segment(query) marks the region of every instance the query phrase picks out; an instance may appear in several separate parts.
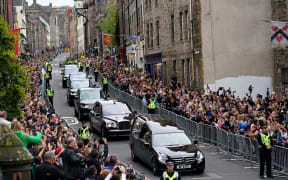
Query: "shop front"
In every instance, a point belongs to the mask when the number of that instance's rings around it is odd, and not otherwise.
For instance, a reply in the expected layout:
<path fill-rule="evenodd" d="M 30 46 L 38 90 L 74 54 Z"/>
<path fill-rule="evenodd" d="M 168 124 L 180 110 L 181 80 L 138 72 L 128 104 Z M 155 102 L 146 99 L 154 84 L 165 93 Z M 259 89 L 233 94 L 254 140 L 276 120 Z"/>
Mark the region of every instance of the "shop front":
<path fill-rule="evenodd" d="M 147 74 L 149 73 L 153 79 L 157 79 L 158 78 L 162 80 L 163 76 L 162 65 L 162 52 L 158 52 L 156 53 L 146 54 L 145 57 L 146 62 L 145 67 L 146 72 Z"/>

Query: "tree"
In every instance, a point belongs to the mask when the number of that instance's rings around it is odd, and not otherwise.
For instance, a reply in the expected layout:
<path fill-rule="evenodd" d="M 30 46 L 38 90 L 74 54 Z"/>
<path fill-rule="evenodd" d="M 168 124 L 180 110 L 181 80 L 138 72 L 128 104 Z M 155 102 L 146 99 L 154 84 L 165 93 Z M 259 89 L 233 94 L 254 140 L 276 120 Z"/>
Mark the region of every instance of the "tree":
<path fill-rule="evenodd" d="M 101 23 L 98 24 L 98 26 L 103 33 L 108 34 L 114 35 L 113 36 L 114 39 L 113 44 L 115 45 L 119 45 L 119 39 L 120 41 L 119 34 L 119 23 L 118 8 L 117 3 L 109 3 L 107 6 L 107 15 L 102 19 Z"/>
<path fill-rule="evenodd" d="M 14 53 L 15 49 L 14 45 L 17 39 L 15 35 L 12 34 L 7 23 L 1 15 L 0 18 L 0 110 L 5 110 L 8 114 L 8 119 L 12 119 L 14 117 L 22 117 L 22 110 L 20 104 L 24 102 L 27 98 L 26 93 L 27 88 L 29 88 L 27 75 L 26 71 L 27 67 L 21 66 L 20 62 L 16 60 L 17 58 Z"/>

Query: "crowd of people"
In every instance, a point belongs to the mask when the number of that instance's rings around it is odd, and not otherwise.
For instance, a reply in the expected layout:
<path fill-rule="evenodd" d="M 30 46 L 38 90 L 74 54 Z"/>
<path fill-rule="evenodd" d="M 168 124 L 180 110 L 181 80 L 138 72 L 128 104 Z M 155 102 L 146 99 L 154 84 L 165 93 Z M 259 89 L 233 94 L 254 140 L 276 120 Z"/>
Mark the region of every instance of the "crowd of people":
<path fill-rule="evenodd" d="M 136 179 L 135 171 L 131 165 L 127 167 L 122 164 L 115 155 L 108 155 L 108 144 L 107 139 L 103 138 L 97 139 L 90 136 L 88 142 L 83 139 L 72 129 L 66 126 L 61 117 L 54 113 L 54 109 L 46 105 L 39 88 L 42 82 L 42 67 L 47 58 L 42 57 L 40 58 L 29 58 L 21 60 L 22 65 L 31 67 L 27 74 L 30 79 L 31 88 L 26 90 L 27 100 L 21 106 L 23 110 L 23 118 L 18 119 L 14 118 L 11 122 L 7 121 L 7 113 L 4 111 L 0 111 L 0 123 L 8 125 L 12 131 L 23 143 L 33 156 L 34 160 L 32 168 L 32 172 L 33 180 L 50 180 L 54 179 L 77 180 L 116 180 L 125 179 L 132 180 Z"/>
<path fill-rule="evenodd" d="M 143 104 L 148 107 L 151 100 L 155 102 L 156 106 L 170 111 L 202 124 L 214 125 L 221 129 L 234 133 L 241 134 L 255 139 L 259 132 L 261 127 L 265 125 L 272 137 L 273 144 L 288 147 L 288 92 L 283 93 L 281 97 L 277 97 L 274 92 L 265 96 L 258 94 L 256 99 L 252 99 L 249 95 L 241 98 L 236 96 L 234 92 L 230 89 L 225 89 L 221 87 L 216 91 L 211 91 L 208 85 L 200 91 L 194 91 L 184 86 L 177 82 L 177 77 L 176 72 L 172 73 L 170 82 L 167 86 L 159 79 L 152 78 L 151 75 L 139 72 L 137 70 L 123 64 L 119 61 L 111 61 L 103 60 L 96 64 L 104 74 L 106 74 L 116 87 L 142 100 Z"/>

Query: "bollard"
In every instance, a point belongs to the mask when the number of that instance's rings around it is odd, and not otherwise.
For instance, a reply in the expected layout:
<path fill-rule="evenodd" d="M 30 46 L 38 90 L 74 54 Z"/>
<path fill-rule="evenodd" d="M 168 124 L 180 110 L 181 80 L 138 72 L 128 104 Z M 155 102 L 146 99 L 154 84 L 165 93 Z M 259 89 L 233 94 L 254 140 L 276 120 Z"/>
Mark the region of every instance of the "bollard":
<path fill-rule="evenodd" d="M 1 176 L 6 180 L 12 180 L 17 179 L 17 177 L 22 180 L 31 180 L 31 173 L 32 163 L 34 159 L 32 155 L 29 152 L 24 146 L 24 145 L 15 134 L 11 132 L 10 128 L 6 125 L 4 125 L 0 124 L 0 162 Z"/>

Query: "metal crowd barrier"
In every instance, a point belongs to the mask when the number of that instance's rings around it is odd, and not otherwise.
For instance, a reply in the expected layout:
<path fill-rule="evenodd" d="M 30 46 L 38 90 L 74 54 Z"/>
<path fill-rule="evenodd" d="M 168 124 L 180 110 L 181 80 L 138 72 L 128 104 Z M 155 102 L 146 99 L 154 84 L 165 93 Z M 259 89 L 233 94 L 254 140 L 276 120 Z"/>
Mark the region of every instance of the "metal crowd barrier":
<path fill-rule="evenodd" d="M 259 155 L 258 144 L 257 140 L 244 136 L 236 134 L 231 133 L 214 126 L 202 124 L 193 121 L 168 110 L 158 107 L 155 113 L 167 116 L 179 125 L 186 133 L 194 138 L 203 142 L 208 143 L 214 146 L 228 154 L 239 158 L 243 160 L 248 161 L 252 163 L 259 163 Z M 138 112 L 143 113 L 147 113 L 147 109 L 144 105 L 140 99 L 125 92 L 113 86 L 113 82 L 109 80 L 108 89 L 110 95 L 115 98 L 121 101 L 128 103 L 132 108 Z M 274 146 L 272 155 L 273 164 L 273 168 L 279 172 L 283 173 L 288 174 L 288 149 L 283 147 L 278 146 Z M 97 79 L 101 82 L 103 77 L 100 72 Z"/>

